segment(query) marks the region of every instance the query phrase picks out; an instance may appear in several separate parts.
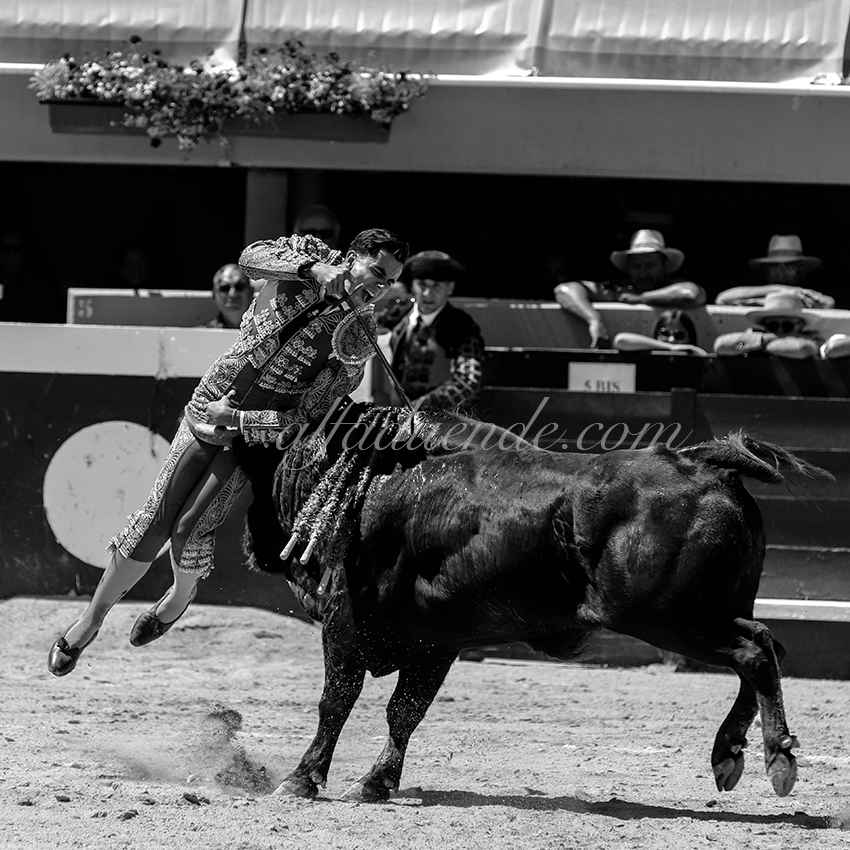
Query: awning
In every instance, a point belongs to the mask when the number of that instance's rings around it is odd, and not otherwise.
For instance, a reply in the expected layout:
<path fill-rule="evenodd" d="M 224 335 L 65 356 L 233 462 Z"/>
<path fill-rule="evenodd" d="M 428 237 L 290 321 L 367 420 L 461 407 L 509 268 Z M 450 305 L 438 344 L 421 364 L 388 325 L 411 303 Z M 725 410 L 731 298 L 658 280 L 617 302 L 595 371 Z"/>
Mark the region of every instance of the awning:
<path fill-rule="evenodd" d="M 396 67 L 437 73 L 497 76 L 539 74 L 544 76 L 756 82 L 790 82 L 810 79 L 817 74 L 842 72 L 850 15 L 850 0 L 554 0 L 285 0 L 194 0 L 190 3 L 154 0 L 13 0 L 0 4 L 0 62 L 43 62 L 69 51 L 74 55 L 107 47 L 115 50 L 131 35 L 138 35 L 169 59 L 184 60 L 216 49 L 234 57 L 240 40 L 249 46 L 276 46 L 288 39 L 298 39 L 317 51 L 331 50 Z"/>
<path fill-rule="evenodd" d="M 103 49 L 120 50 L 130 36 L 138 34 L 150 48 L 161 48 L 164 56 L 172 61 L 184 61 L 205 55 L 208 50 L 222 50 L 234 57 L 238 48 L 245 0 L 192 0 L 182 3 L 171 0 L 12 0 L 4 0 L 0 5 L 0 63 L 42 63 L 58 58 L 67 52 L 80 59 L 85 52 L 93 53 Z"/>
<path fill-rule="evenodd" d="M 850 0 L 574 0 L 286 0 L 252 0 L 246 6 L 245 35 L 249 45 L 272 45 L 293 36 L 308 45 L 361 54 L 374 49 L 381 60 L 397 66 L 448 74 L 505 75 L 538 73 L 546 76 L 663 79 L 750 82 L 786 82 L 841 71 L 850 14 Z"/>

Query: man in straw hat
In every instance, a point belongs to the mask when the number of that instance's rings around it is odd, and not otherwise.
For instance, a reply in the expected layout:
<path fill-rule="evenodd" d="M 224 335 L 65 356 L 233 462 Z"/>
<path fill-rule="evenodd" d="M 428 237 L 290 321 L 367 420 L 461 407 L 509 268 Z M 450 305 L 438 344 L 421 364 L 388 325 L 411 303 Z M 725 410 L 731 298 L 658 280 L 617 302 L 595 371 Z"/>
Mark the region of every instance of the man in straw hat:
<path fill-rule="evenodd" d="M 747 313 L 747 319 L 754 325 L 747 330 L 720 335 L 714 342 L 714 352 L 728 357 L 762 351 L 775 356 L 800 360 L 820 357 L 824 359 L 841 359 L 850 356 L 850 336 L 843 333 L 833 333 L 825 342 L 818 326 L 818 313 L 806 308 L 803 298 L 791 288 L 769 293 L 765 298 L 763 307 Z"/>
<path fill-rule="evenodd" d="M 618 302 L 626 304 L 642 304 L 654 307 L 687 309 L 702 306 L 707 302 L 703 288 L 690 281 L 673 278 L 684 262 L 684 254 L 681 250 L 667 247 L 661 233 L 655 230 L 642 229 L 634 233 L 628 249 L 611 252 L 610 259 L 613 265 L 626 276 L 624 281 L 616 283 L 581 280 L 561 283 L 554 290 L 555 299 L 565 309 L 587 322 L 591 337 L 591 346 L 596 348 L 608 343 L 610 334 L 598 310 L 593 307 L 593 302 Z"/>
<path fill-rule="evenodd" d="M 834 298 L 803 286 L 807 274 L 821 265 L 821 258 L 804 255 L 799 235 L 773 235 L 769 240 L 767 256 L 750 259 L 750 266 L 763 272 L 768 283 L 761 285 L 735 287 L 721 292 L 715 300 L 718 305 L 763 307 L 767 297 L 778 292 L 792 292 L 799 298 L 805 308 L 821 309 L 835 307 Z"/>
<path fill-rule="evenodd" d="M 257 242 L 244 249 L 238 264 L 248 277 L 267 281 L 249 307 L 234 345 L 214 362 L 193 392 L 164 464 L 143 508 L 131 515 L 124 529 L 109 542 L 110 560 L 86 610 L 50 647 L 48 670 L 59 677 L 72 672 L 83 650 L 95 639 L 107 613 L 143 577 L 159 553 L 170 550 L 174 581 L 164 597 L 136 620 L 129 641 L 137 647 L 158 639 L 181 617 L 193 599 L 198 581 L 212 570 L 216 532 L 248 482 L 230 449 L 237 436 L 255 444 L 268 444 L 309 422 L 318 422 L 361 383 L 366 361 L 373 355 L 374 324 L 372 303 L 381 291 L 400 277 L 409 247 L 386 229 L 369 229 L 356 236 L 345 256 L 312 236 L 295 236 Z"/>
<path fill-rule="evenodd" d="M 817 315 L 804 307 L 804 300 L 799 294 L 790 290 L 772 292 L 765 297 L 763 307 L 747 312 L 747 320 L 753 324 L 747 331 L 732 332 L 718 336 L 714 345 L 715 353 L 726 356 L 741 355 L 759 351 L 791 359 L 807 359 L 817 357 L 823 341 L 811 320 Z"/>

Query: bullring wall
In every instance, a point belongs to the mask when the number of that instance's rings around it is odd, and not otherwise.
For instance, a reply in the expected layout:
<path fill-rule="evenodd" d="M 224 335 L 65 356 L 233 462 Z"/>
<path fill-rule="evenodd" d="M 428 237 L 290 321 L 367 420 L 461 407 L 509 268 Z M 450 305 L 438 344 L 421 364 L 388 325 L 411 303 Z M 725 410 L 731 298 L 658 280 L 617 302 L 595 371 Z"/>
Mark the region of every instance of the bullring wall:
<path fill-rule="evenodd" d="M 843 361 L 809 364 L 782 363 L 766 356 L 726 360 L 740 382 L 746 375 L 760 392 L 706 392 L 704 384 L 721 359 L 662 354 L 623 355 L 577 349 L 528 348 L 491 347 L 488 364 L 489 385 L 479 408 L 480 417 L 505 426 L 552 422 L 564 436 L 550 448 L 593 452 L 648 444 L 658 432 L 673 445 L 694 442 L 742 428 L 755 437 L 777 443 L 832 471 L 835 481 L 775 488 L 748 481 L 764 513 L 769 548 L 756 612 L 791 649 L 787 670 L 799 675 L 832 675 L 850 678 L 850 656 L 829 635 L 843 626 L 850 597 L 850 526 L 846 521 L 850 483 L 849 381 Z M 0 594 L 89 594 L 100 576 L 106 540 L 140 503 L 174 433 L 183 404 L 207 365 L 232 342 L 234 332 L 194 328 L 8 325 L 0 325 L 0 379 L 5 425 L 0 457 L 6 485 L 0 511 Z M 241 519 L 237 511 L 218 548 L 214 574 L 201 585 L 201 602 L 244 604 L 299 613 L 285 581 L 246 573 L 240 547 Z M 566 389 L 567 364 L 574 362 L 604 363 L 623 358 L 636 363 L 637 392 L 577 392 Z M 134 591 L 135 599 L 158 599 L 171 578 L 165 557 Z M 487 335 L 499 341 L 499 324 L 481 316 L 505 316 L 507 310 L 481 302 L 477 315 Z M 546 323 L 569 319 L 559 310 L 508 307 L 520 316 L 546 316 Z M 829 368 L 830 394 L 814 379 Z M 816 642 L 812 644 L 812 625 L 825 624 Z M 143 460 L 122 450 L 132 445 Z"/>

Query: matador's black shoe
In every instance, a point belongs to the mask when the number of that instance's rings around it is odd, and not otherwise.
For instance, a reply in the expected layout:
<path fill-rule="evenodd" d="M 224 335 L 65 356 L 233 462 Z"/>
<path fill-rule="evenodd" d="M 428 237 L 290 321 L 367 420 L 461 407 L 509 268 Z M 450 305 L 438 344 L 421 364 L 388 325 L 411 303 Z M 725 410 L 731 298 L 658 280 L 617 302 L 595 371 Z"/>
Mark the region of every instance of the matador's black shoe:
<path fill-rule="evenodd" d="M 136 647 L 146 645 L 156 640 L 166 633 L 183 615 L 196 596 L 196 587 L 192 593 L 185 607 L 176 618 L 169 622 L 163 622 L 157 615 L 157 610 L 168 595 L 168 591 L 156 604 L 139 616 L 134 624 L 130 634 L 130 643 Z"/>
<path fill-rule="evenodd" d="M 54 676 L 64 676 L 73 671 L 84 649 L 94 641 L 98 634 L 99 630 L 84 644 L 78 647 L 73 647 L 68 644 L 65 636 L 71 627 L 64 634 L 55 641 L 50 650 L 48 661 L 48 669 Z"/>

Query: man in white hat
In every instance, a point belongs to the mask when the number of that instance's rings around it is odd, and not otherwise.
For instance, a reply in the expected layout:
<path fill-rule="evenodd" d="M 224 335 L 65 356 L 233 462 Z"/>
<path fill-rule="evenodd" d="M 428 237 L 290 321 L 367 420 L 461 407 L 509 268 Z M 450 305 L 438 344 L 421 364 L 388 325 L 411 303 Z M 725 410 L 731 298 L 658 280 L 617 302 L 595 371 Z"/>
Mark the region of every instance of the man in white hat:
<path fill-rule="evenodd" d="M 628 304 L 643 304 L 654 307 L 687 309 L 699 307 L 706 303 L 706 295 L 703 289 L 693 282 L 672 277 L 684 263 L 684 254 L 681 250 L 667 247 L 661 233 L 654 230 L 642 229 L 633 234 L 629 249 L 611 252 L 610 259 L 613 265 L 626 276 L 624 281 L 613 283 L 582 280 L 560 283 L 554 290 L 555 299 L 563 308 L 587 322 L 591 337 L 591 347 L 598 348 L 608 343 L 610 334 L 598 310 L 593 307 L 593 302 L 618 302 Z"/>
<path fill-rule="evenodd" d="M 794 234 L 786 235 L 774 235 L 770 238 L 767 255 L 750 260 L 750 267 L 763 271 L 767 282 L 763 285 L 735 287 L 721 292 L 716 299 L 717 305 L 764 307 L 766 297 L 779 293 L 792 294 L 798 297 L 805 308 L 813 309 L 833 308 L 835 304 L 834 298 L 803 286 L 807 274 L 821 265 L 821 258 L 804 255 L 800 237 Z"/>
<path fill-rule="evenodd" d="M 745 317 L 753 324 L 748 330 L 726 333 L 717 337 L 714 344 L 715 353 L 725 356 L 739 356 L 761 351 L 780 357 L 800 360 L 818 357 L 823 341 L 816 326 L 811 323 L 818 315 L 805 308 L 803 299 L 790 289 L 786 291 L 774 291 L 766 296 L 763 307 L 748 312 Z"/>

